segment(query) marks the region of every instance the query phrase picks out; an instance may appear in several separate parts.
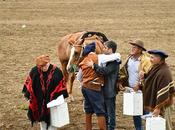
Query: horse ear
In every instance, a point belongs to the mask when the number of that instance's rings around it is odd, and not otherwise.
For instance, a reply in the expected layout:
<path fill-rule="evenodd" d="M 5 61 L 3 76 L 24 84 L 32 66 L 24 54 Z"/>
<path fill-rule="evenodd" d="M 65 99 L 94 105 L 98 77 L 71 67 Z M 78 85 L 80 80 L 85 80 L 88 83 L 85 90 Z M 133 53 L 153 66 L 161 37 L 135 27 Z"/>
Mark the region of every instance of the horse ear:
<path fill-rule="evenodd" d="M 104 43 L 103 38 L 102 36 L 97 36 L 99 37 L 96 37 L 98 41 L 99 41 L 103 44 Z"/>
<path fill-rule="evenodd" d="M 69 39 L 68 42 L 70 45 L 73 45 L 75 41 L 73 39 Z"/>

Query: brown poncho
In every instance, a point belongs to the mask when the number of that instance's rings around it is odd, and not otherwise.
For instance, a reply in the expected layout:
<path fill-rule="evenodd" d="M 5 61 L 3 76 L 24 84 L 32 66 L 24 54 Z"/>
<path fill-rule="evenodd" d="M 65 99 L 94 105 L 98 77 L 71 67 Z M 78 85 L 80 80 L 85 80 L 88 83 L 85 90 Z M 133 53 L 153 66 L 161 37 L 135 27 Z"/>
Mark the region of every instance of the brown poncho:
<path fill-rule="evenodd" d="M 153 111 L 155 108 L 159 108 L 162 110 L 163 107 L 166 107 L 172 104 L 173 102 L 173 94 L 175 93 L 175 89 L 171 74 L 169 68 L 166 63 L 164 63 L 162 64 L 153 66 L 153 67 L 148 73 L 146 76 L 145 83 L 143 88 L 143 92 L 144 106 L 145 110 L 149 111 Z M 163 114 L 163 111 L 161 111 L 161 114 Z"/>

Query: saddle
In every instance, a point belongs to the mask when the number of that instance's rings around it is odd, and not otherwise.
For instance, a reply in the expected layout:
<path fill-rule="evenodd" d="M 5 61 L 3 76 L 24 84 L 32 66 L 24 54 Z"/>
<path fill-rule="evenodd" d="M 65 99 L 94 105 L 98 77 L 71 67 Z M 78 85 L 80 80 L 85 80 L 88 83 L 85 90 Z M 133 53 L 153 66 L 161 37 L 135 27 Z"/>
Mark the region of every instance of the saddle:
<path fill-rule="evenodd" d="M 98 41 L 97 40 L 102 42 L 103 43 L 109 40 L 107 38 L 103 33 L 99 32 L 77 32 L 79 33 L 72 34 L 69 36 L 68 43 L 72 45 L 76 43 L 77 43 L 78 40 L 83 41 L 80 43 L 84 43 L 82 42 L 86 41 L 86 45 L 94 41 Z"/>

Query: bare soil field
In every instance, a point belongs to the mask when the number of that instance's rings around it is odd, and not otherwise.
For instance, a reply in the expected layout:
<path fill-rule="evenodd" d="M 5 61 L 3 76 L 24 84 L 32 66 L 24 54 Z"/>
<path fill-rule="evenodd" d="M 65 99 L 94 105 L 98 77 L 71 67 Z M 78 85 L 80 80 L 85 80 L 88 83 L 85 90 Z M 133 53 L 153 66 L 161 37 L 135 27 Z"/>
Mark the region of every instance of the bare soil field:
<path fill-rule="evenodd" d="M 0 130 L 39 130 L 39 125 L 35 124 L 33 128 L 26 116 L 26 111 L 20 108 L 27 103 L 21 92 L 25 78 L 30 70 L 35 64 L 34 60 L 37 55 L 44 54 L 49 54 L 51 57 L 51 62 L 57 64 L 59 67 L 59 62 L 57 56 L 57 43 L 61 37 L 69 33 L 87 30 L 103 32 L 110 39 L 115 40 L 118 44 L 118 51 L 121 53 L 123 61 L 127 57 L 129 50 L 128 40 L 139 38 L 143 40 L 147 49 L 161 49 L 169 53 L 169 57 L 167 61 L 172 71 L 173 77 L 175 79 L 175 0 L 95 0 L 0 0 Z M 71 122 L 70 124 L 60 129 L 61 130 L 84 130 L 84 117 L 81 93 L 77 82 L 75 82 L 74 89 L 75 102 L 69 103 L 70 118 Z M 132 118 L 128 116 L 123 116 L 122 111 L 122 93 L 119 93 L 117 97 L 117 126 L 116 130 L 134 130 L 133 125 Z M 175 124 L 175 109 L 172 115 Z M 95 128 L 97 129 L 95 117 L 93 123 Z"/>

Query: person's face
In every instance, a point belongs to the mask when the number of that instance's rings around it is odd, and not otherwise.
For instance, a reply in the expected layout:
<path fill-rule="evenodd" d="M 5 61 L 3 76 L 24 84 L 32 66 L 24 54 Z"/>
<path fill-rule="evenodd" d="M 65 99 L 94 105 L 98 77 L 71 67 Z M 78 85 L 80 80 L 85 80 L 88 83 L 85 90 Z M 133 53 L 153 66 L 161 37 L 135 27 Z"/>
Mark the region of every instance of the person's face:
<path fill-rule="evenodd" d="M 105 47 L 103 51 L 104 54 L 111 54 L 112 53 L 112 49 L 107 47 L 105 44 Z"/>
<path fill-rule="evenodd" d="M 50 63 L 45 64 L 47 65 L 41 66 L 40 66 L 42 71 L 45 72 L 48 70 Z"/>
<path fill-rule="evenodd" d="M 140 47 L 133 45 L 132 44 L 131 51 L 131 55 L 137 55 L 142 53 L 142 49 Z"/>
<path fill-rule="evenodd" d="M 150 60 L 153 65 L 156 65 L 160 63 L 161 61 L 161 57 L 157 55 L 152 54 Z"/>

